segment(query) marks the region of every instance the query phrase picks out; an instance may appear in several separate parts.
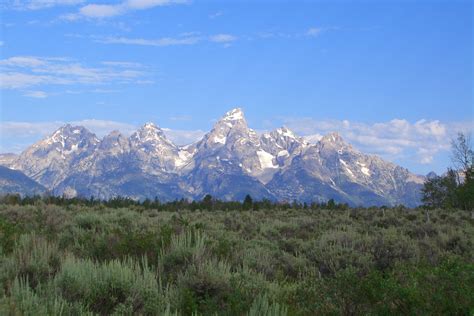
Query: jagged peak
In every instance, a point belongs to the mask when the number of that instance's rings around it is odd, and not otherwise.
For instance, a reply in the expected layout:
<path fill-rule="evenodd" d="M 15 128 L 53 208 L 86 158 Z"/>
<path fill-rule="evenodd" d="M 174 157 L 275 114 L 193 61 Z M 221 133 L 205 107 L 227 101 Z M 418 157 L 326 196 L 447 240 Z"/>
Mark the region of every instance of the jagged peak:
<path fill-rule="evenodd" d="M 164 132 L 163 131 L 159 126 L 154 123 L 151 122 L 147 122 L 134 133 L 136 133 L 152 135 L 154 134 L 162 136 L 164 136 Z"/>
<path fill-rule="evenodd" d="M 278 135 L 287 137 L 295 139 L 297 138 L 296 134 L 291 130 L 285 126 L 283 126 L 281 127 L 276 129 L 275 131 Z"/>
<path fill-rule="evenodd" d="M 74 126 L 70 124 L 65 124 L 52 133 L 49 137 L 46 138 L 46 144 L 61 143 L 63 148 L 66 140 L 71 138 L 73 139 L 77 139 L 77 137 L 84 138 L 92 139 L 92 142 L 95 143 L 99 141 L 95 134 L 91 132 L 86 128 L 82 126 Z"/>
<path fill-rule="evenodd" d="M 219 120 L 215 124 L 213 130 L 208 134 L 212 135 L 219 134 L 218 136 L 220 139 L 228 135 L 226 134 L 235 128 L 239 130 L 243 129 L 248 130 L 248 127 L 243 113 L 240 108 L 236 108 L 230 111 L 229 111 Z M 216 142 L 221 143 L 226 143 L 221 140 L 217 140 Z"/>
<path fill-rule="evenodd" d="M 226 113 L 222 118 L 221 121 L 234 121 L 245 120 L 244 114 L 241 108 L 234 108 Z"/>
<path fill-rule="evenodd" d="M 113 130 L 113 131 L 108 134 L 108 135 L 104 136 L 100 144 L 100 148 L 103 149 L 109 149 L 114 147 L 118 144 L 122 146 L 127 144 L 128 140 L 121 132 L 117 130 Z"/>
<path fill-rule="evenodd" d="M 60 127 L 55 131 L 53 132 L 52 136 L 58 135 L 63 134 L 61 135 L 68 134 L 77 134 L 88 133 L 92 134 L 89 130 L 82 126 L 74 126 L 68 123 Z"/>
<path fill-rule="evenodd" d="M 345 143 L 344 139 L 341 137 L 339 133 L 335 132 L 332 132 L 322 137 L 320 141 L 322 143 L 336 143 L 340 144 L 341 143 Z"/>
<path fill-rule="evenodd" d="M 109 139 L 115 139 L 124 137 L 124 135 L 118 130 L 114 130 L 112 131 L 103 138 L 104 140 Z"/>
<path fill-rule="evenodd" d="M 163 130 L 157 125 L 151 122 L 146 123 L 139 129 L 130 136 L 130 140 L 134 142 L 143 143 L 154 143 L 158 142 L 165 143 L 171 146 L 176 147 L 172 142 L 168 140 Z"/>
<path fill-rule="evenodd" d="M 159 127 L 159 126 L 152 122 L 148 122 L 144 124 L 141 129 L 155 129 L 162 130 Z"/>

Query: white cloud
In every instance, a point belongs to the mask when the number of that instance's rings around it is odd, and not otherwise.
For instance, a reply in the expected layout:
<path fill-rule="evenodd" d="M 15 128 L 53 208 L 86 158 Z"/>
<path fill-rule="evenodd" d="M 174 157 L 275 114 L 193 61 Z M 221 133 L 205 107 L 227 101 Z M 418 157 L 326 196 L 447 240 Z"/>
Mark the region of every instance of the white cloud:
<path fill-rule="evenodd" d="M 306 35 L 314 37 L 318 36 L 323 30 L 324 29 L 320 28 L 312 27 L 314 28 L 309 28 L 306 33 Z"/>
<path fill-rule="evenodd" d="M 163 130 L 166 136 L 177 145 L 185 145 L 193 143 L 201 139 L 205 134 L 205 132 L 201 130 L 179 130 L 175 129 L 163 128 Z"/>
<path fill-rule="evenodd" d="M 124 13 L 126 9 L 126 7 L 122 5 L 114 5 L 94 4 L 90 4 L 83 7 L 79 9 L 79 15 L 88 17 L 93 18 L 102 18 L 115 16 L 120 15 Z"/>
<path fill-rule="evenodd" d="M 317 37 L 323 33 L 323 32 L 325 33 L 329 31 L 336 31 L 341 29 L 340 27 L 332 26 L 330 27 L 312 27 L 308 29 L 307 30 L 304 35 L 308 37 Z"/>
<path fill-rule="evenodd" d="M 209 40 L 213 42 L 220 43 L 228 43 L 237 40 L 237 37 L 230 34 L 216 34 L 218 35 L 213 35 L 209 37 Z"/>
<path fill-rule="evenodd" d="M 169 118 L 169 120 L 174 121 L 191 121 L 192 119 L 192 117 L 188 115 L 181 115 L 179 116 L 173 116 Z"/>
<path fill-rule="evenodd" d="M 143 66 L 142 64 L 134 62 L 113 61 L 103 61 L 102 64 L 108 66 L 114 66 L 128 68 L 142 68 Z"/>
<path fill-rule="evenodd" d="M 175 4 L 184 4 L 189 2 L 185 0 L 127 0 L 116 4 L 88 4 L 80 8 L 77 13 L 69 14 L 62 16 L 63 19 L 70 20 L 75 20 L 83 18 L 100 19 L 113 17 L 123 15 L 131 11 L 144 10 L 160 6 L 163 6 Z"/>
<path fill-rule="evenodd" d="M 364 152 L 381 155 L 383 157 L 390 160 L 399 159 L 408 159 L 421 164 L 428 164 L 432 162 L 434 158 L 438 153 L 445 152 L 450 150 L 450 141 L 455 134 L 459 131 L 465 131 L 474 130 L 474 123 L 443 123 L 437 120 L 428 121 L 423 119 L 412 123 L 403 119 L 394 119 L 390 121 L 370 124 L 355 122 L 351 122 L 347 120 L 339 121 L 319 121 L 308 118 L 296 118 L 292 119 L 284 119 L 286 125 L 302 135 L 312 142 L 317 142 L 322 135 L 335 131 L 341 134 L 343 138 Z"/>
<path fill-rule="evenodd" d="M 47 62 L 47 59 L 43 58 L 43 59 L 35 57 L 29 56 L 14 56 L 16 57 L 11 57 L 7 59 L 0 60 L 0 66 L 21 67 L 37 67 L 43 65 Z"/>
<path fill-rule="evenodd" d="M 43 137 L 47 135 L 64 124 L 64 122 L 57 121 L 51 122 L 22 122 L 6 121 L 4 122 L 0 122 L 0 129 L 2 136 L 2 140 L 13 139 L 18 139 L 34 137 Z"/>
<path fill-rule="evenodd" d="M 42 91 L 26 91 L 24 95 L 28 97 L 35 98 L 40 98 L 40 99 L 48 97 L 48 94 L 46 92 Z"/>
<path fill-rule="evenodd" d="M 101 39 L 95 41 L 106 44 L 121 44 L 132 45 L 153 46 L 157 46 L 161 47 L 165 46 L 188 45 L 192 45 L 198 43 L 201 39 L 198 37 L 192 36 L 194 37 L 190 37 L 174 38 L 166 37 L 158 39 L 152 39 L 132 38 L 116 37 L 112 37 Z"/>
<path fill-rule="evenodd" d="M 81 4 L 85 2 L 85 0 L 14 0 L 11 8 L 22 10 L 36 10 L 54 7 L 59 6 L 70 6 L 77 5 Z"/>
<path fill-rule="evenodd" d="M 107 44 L 117 44 L 132 45 L 151 46 L 162 47 L 171 46 L 188 45 L 192 45 L 196 44 L 200 42 L 206 41 L 218 43 L 228 44 L 237 40 L 236 36 L 229 34 L 218 34 L 205 37 L 206 36 L 202 36 L 195 32 L 191 32 L 187 33 L 183 33 L 176 37 L 166 37 L 155 39 L 132 38 L 122 37 L 110 37 L 95 39 L 95 41 L 100 43 Z"/>
<path fill-rule="evenodd" d="M 76 61 L 65 58 L 49 58 L 29 56 L 16 56 L 0 60 L 0 89 L 22 89 L 35 86 L 48 85 L 68 85 L 72 84 L 95 85 L 125 83 L 130 84 L 143 80 L 146 75 L 141 69 L 137 69 L 139 64 L 124 62 L 107 62 L 95 67 L 86 66 Z"/>
<path fill-rule="evenodd" d="M 318 134 L 314 134 L 310 135 L 304 136 L 304 138 L 307 142 L 315 144 L 313 143 L 315 143 L 319 142 L 323 136 L 324 135 Z"/>
<path fill-rule="evenodd" d="M 75 125 L 83 126 L 91 131 L 100 137 L 102 137 L 108 134 L 114 130 L 118 130 L 125 135 L 130 135 L 136 130 L 136 126 L 126 123 L 114 121 L 107 120 L 87 119 L 86 120 L 82 120 L 70 122 L 70 124 Z"/>
<path fill-rule="evenodd" d="M 213 19 L 223 16 L 224 13 L 221 11 L 217 11 L 217 12 L 210 14 L 209 17 L 211 19 Z"/>
<path fill-rule="evenodd" d="M 173 4 L 181 4 L 188 3 L 188 1 L 186 0 L 129 0 L 125 2 L 128 7 L 132 9 L 139 10 L 147 9 L 152 8 L 157 6 L 161 6 Z"/>
<path fill-rule="evenodd" d="M 28 87 L 43 84 L 67 84 L 64 82 L 58 78 L 56 78 L 49 76 L 36 75 L 16 72 L 2 72 L 0 75 L 0 89 L 15 89 Z"/>

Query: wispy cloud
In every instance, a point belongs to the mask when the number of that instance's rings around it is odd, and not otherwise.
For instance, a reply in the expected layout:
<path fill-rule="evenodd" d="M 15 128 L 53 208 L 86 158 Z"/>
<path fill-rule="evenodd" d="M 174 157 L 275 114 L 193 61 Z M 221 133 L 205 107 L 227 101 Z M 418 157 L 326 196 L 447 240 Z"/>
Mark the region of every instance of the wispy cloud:
<path fill-rule="evenodd" d="M 180 116 L 173 116 L 169 118 L 169 120 L 174 121 L 191 121 L 192 119 L 192 117 L 188 115 L 182 115 Z"/>
<path fill-rule="evenodd" d="M 279 39 L 277 38 L 286 39 L 298 39 L 311 38 L 315 38 L 327 32 L 332 31 L 336 31 L 341 30 L 341 27 L 333 26 L 325 27 L 320 26 L 316 27 L 311 27 L 303 31 L 293 32 L 286 32 L 278 30 L 269 30 L 261 32 L 257 32 L 253 37 L 261 39 Z"/>
<path fill-rule="evenodd" d="M 145 10 L 160 6 L 164 6 L 176 4 L 185 4 L 190 1 L 184 0 L 127 0 L 116 4 L 98 4 L 92 3 L 81 7 L 77 13 L 68 14 L 63 16 L 62 18 L 68 20 L 76 20 L 84 18 L 95 19 L 99 19 L 110 18 L 126 14 L 132 11 Z"/>
<path fill-rule="evenodd" d="M 221 11 L 216 11 L 218 12 L 215 12 L 209 15 L 209 18 L 212 19 L 214 19 L 222 16 L 225 14 Z"/>
<path fill-rule="evenodd" d="M 88 119 L 84 119 L 86 120 L 73 121 L 69 124 L 83 126 L 90 130 L 94 133 L 100 137 L 102 137 L 108 134 L 114 130 L 118 130 L 126 135 L 131 135 L 135 131 L 137 127 L 135 125 L 127 123 L 108 120 Z"/>
<path fill-rule="evenodd" d="M 110 37 L 102 39 L 97 39 L 96 42 L 107 44 L 121 44 L 130 45 L 153 46 L 163 47 L 165 46 L 188 45 L 192 45 L 198 43 L 201 39 L 198 37 L 189 37 L 173 38 L 167 37 L 156 39 L 131 38 L 120 37 Z"/>
<path fill-rule="evenodd" d="M 14 9 L 21 10 L 37 10 L 49 8 L 59 6 L 72 6 L 81 4 L 85 2 L 85 0 L 14 0 L 10 2 L 10 7 Z"/>
<path fill-rule="evenodd" d="M 294 118 L 290 119 L 283 119 L 286 125 L 307 138 L 310 142 L 315 142 L 320 139 L 322 135 L 335 131 L 339 133 L 350 143 L 364 152 L 377 154 L 387 159 L 408 159 L 421 164 L 428 164 L 432 162 L 436 154 L 450 149 L 450 139 L 459 131 L 474 131 L 474 122 L 459 123 L 443 123 L 437 120 L 426 120 L 422 119 L 412 123 L 404 119 L 394 119 L 390 121 L 370 124 L 355 122 L 351 122 L 347 120 L 337 121 L 320 121 L 309 118 Z"/>
<path fill-rule="evenodd" d="M 166 136 L 173 142 L 178 145 L 185 145 L 193 143 L 197 141 L 202 138 L 205 134 L 205 132 L 201 130 L 181 130 L 175 129 L 163 128 L 163 130 Z"/>
<path fill-rule="evenodd" d="M 113 66 L 125 68 L 142 68 L 143 66 L 142 64 L 134 62 L 113 61 L 104 61 L 100 63 L 107 66 Z"/>
<path fill-rule="evenodd" d="M 213 42 L 220 43 L 227 43 L 232 42 L 237 40 L 237 37 L 230 34 L 216 34 L 218 35 L 213 35 L 209 37 L 209 40 Z"/>
<path fill-rule="evenodd" d="M 313 37 L 315 37 L 319 35 L 320 35 L 323 30 L 322 28 L 312 27 L 314 28 L 309 28 L 306 33 L 306 35 Z"/>
<path fill-rule="evenodd" d="M 48 96 L 48 94 L 46 92 L 42 91 L 28 91 L 24 93 L 24 97 L 25 96 L 33 98 L 38 98 L 40 99 L 49 97 Z"/>
<path fill-rule="evenodd" d="M 35 86 L 56 85 L 69 85 L 73 84 L 90 85 L 98 85 L 124 83 L 137 83 L 142 80 L 146 79 L 146 73 L 140 68 L 138 63 L 118 62 L 105 62 L 100 64 L 100 66 L 87 66 L 77 61 L 66 58 L 57 58 L 26 56 L 17 56 L 0 60 L 0 89 L 23 89 Z"/>
<path fill-rule="evenodd" d="M 133 38 L 121 37 L 117 37 L 95 38 L 94 41 L 105 44 L 118 44 L 129 45 L 152 46 L 159 47 L 174 46 L 193 45 L 197 44 L 201 42 L 212 42 L 217 43 L 228 44 L 237 40 L 237 36 L 230 34 L 218 34 L 207 36 L 201 35 L 195 32 L 191 32 L 189 33 L 183 33 L 176 37 L 164 37 L 155 39 Z"/>

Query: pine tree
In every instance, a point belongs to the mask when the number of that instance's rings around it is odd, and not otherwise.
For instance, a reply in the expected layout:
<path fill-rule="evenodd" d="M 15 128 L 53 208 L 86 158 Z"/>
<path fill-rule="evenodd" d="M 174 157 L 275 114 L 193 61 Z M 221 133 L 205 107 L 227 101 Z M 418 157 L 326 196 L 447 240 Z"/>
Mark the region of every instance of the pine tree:
<path fill-rule="evenodd" d="M 245 198 L 242 206 L 243 210 L 248 210 L 252 209 L 253 205 L 253 201 L 250 195 L 248 193 Z"/>

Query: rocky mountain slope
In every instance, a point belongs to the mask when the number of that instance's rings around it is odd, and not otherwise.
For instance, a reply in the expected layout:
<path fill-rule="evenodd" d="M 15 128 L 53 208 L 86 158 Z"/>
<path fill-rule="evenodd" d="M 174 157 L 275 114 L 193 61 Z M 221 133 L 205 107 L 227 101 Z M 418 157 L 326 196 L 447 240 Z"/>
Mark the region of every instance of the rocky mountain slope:
<path fill-rule="evenodd" d="M 11 193 L 12 194 L 19 194 L 23 196 L 40 195 L 46 193 L 46 188 L 33 180 L 21 172 L 17 170 L 13 170 L 3 166 L 0 166 L 0 195 Z"/>
<path fill-rule="evenodd" d="M 28 148 L 18 156 L 0 156 L 0 163 L 21 171 L 53 192 L 58 195 L 108 198 L 119 195 L 138 199 L 158 197 L 163 200 L 179 198 L 202 198 L 207 193 L 224 200 L 241 199 L 248 193 L 257 199 L 267 198 L 276 200 L 325 201 L 331 198 L 354 205 L 389 205 L 404 204 L 412 206 L 419 204 L 419 191 L 425 179 L 376 156 L 363 154 L 347 143 L 336 133 L 327 135 L 315 144 L 310 144 L 285 127 L 260 135 L 248 127 L 243 112 L 237 108 L 225 114 L 203 138 L 194 144 L 180 147 L 172 143 L 158 126 L 148 122 L 128 138 L 115 130 L 101 140 L 83 127 L 65 125 L 50 136 Z"/>

